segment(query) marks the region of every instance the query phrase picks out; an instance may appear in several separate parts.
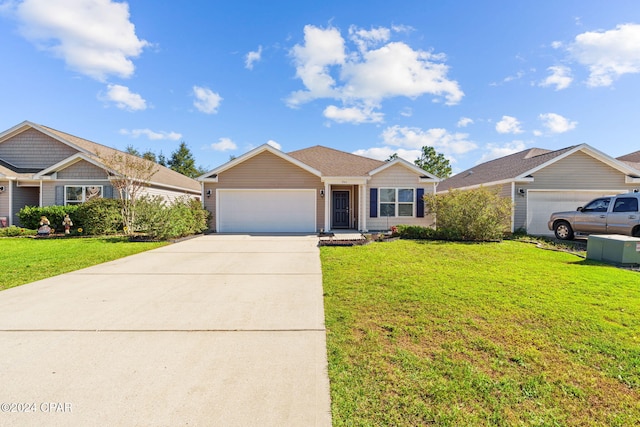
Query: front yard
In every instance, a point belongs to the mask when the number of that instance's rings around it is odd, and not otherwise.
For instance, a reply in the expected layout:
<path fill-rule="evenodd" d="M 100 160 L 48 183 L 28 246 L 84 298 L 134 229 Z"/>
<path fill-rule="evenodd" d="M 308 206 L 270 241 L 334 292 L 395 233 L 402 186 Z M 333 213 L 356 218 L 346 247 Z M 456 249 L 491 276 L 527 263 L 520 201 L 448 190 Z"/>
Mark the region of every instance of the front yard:
<path fill-rule="evenodd" d="M 72 238 L 52 239 L 8 238 L 0 238 L 0 258 L 2 262 L 0 273 L 0 291 L 5 289 L 105 262 L 144 251 L 167 244 L 160 242 L 130 242 L 125 238 L 111 237 L 113 238 Z"/>
<path fill-rule="evenodd" d="M 638 425 L 640 421 L 640 274 L 586 261 L 574 255 L 537 249 L 533 245 L 511 241 L 487 244 L 399 241 L 347 248 L 321 247 L 324 283 L 330 381 L 334 425 L 452 425 Z"/>

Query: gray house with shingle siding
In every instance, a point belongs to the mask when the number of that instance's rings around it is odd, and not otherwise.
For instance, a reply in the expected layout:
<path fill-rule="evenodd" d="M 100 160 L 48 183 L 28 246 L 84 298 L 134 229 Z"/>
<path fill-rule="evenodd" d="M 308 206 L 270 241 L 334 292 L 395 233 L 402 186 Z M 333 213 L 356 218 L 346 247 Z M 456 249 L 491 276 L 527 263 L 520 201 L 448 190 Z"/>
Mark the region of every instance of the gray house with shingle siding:
<path fill-rule="evenodd" d="M 382 231 L 399 224 L 432 225 L 434 220 L 424 212 L 423 194 L 434 193 L 438 178 L 401 159 L 385 162 L 319 146 L 287 153 L 265 144 L 199 177 L 203 187 L 203 206 L 212 213 L 210 228 L 218 232 L 312 232 L 336 230 Z"/>
<path fill-rule="evenodd" d="M 26 121 L 0 133 L 0 219 L 6 219 L 0 225 L 19 225 L 17 214 L 24 206 L 41 206 L 75 204 L 85 201 L 92 197 L 115 197 L 111 180 L 119 171 L 110 170 L 101 162 L 100 156 L 108 157 L 116 153 L 125 156 L 132 156 L 114 149 L 44 126 Z M 151 195 L 160 195 L 169 200 L 180 196 L 199 197 L 201 191 L 199 182 L 157 164 L 157 171 L 145 191 Z"/>
<path fill-rule="evenodd" d="M 442 193 L 455 189 L 463 190 L 481 187 L 491 188 L 513 201 L 512 232 L 521 229 L 533 235 L 550 235 L 554 234 L 546 227 L 551 212 L 572 210 L 599 196 L 628 192 L 640 188 L 640 168 L 628 162 L 613 158 L 585 144 L 554 151 L 534 148 L 480 164 L 445 180 L 438 185 L 437 192 Z"/>

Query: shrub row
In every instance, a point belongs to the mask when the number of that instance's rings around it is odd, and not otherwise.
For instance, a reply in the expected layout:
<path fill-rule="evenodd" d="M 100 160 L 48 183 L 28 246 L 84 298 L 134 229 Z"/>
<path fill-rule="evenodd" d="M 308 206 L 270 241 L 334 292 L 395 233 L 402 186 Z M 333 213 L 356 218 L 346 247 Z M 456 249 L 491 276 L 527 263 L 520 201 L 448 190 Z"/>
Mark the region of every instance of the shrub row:
<path fill-rule="evenodd" d="M 0 237 L 8 237 L 29 236 L 34 235 L 38 232 L 36 230 L 19 227 L 13 225 L 5 228 L 0 228 Z"/>
<path fill-rule="evenodd" d="M 50 226 L 59 231 L 63 228 L 62 223 L 65 214 L 69 214 L 73 223 L 72 232 L 82 229 L 82 234 L 89 235 L 101 235 L 118 234 L 126 231 L 131 232 L 141 233 L 155 239 L 171 239 L 199 233 L 207 229 L 208 225 L 209 212 L 202 208 L 197 200 L 186 198 L 180 198 L 171 203 L 166 203 L 160 196 L 139 198 L 135 204 L 135 211 L 134 230 L 124 230 L 122 216 L 120 200 L 104 198 L 94 199 L 79 205 L 69 206 L 25 207 L 18 213 L 21 223 L 25 228 L 38 229 L 42 215 L 50 221 Z"/>

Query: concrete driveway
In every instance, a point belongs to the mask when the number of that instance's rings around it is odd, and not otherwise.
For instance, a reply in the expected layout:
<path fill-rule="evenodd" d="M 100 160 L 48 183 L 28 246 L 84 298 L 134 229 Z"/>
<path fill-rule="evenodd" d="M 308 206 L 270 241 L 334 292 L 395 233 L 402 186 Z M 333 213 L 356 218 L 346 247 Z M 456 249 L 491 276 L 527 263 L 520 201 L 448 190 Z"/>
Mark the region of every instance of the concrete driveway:
<path fill-rule="evenodd" d="M 320 260 L 315 236 L 207 235 L 129 257 L 0 292 L 0 425 L 119 426 L 331 426 Z"/>

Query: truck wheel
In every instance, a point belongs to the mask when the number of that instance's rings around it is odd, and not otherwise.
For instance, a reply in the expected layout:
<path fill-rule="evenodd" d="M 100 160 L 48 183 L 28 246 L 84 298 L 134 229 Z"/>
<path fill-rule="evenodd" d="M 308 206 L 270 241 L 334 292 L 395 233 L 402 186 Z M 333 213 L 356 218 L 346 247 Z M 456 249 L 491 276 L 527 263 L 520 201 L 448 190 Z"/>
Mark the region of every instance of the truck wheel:
<path fill-rule="evenodd" d="M 571 226 L 568 222 L 564 221 L 560 221 L 555 224 L 554 229 L 555 237 L 561 240 L 572 240 L 574 237 L 574 233 Z"/>
<path fill-rule="evenodd" d="M 640 237 L 640 226 L 636 226 L 633 230 L 632 232 L 632 236 L 635 237 Z"/>

